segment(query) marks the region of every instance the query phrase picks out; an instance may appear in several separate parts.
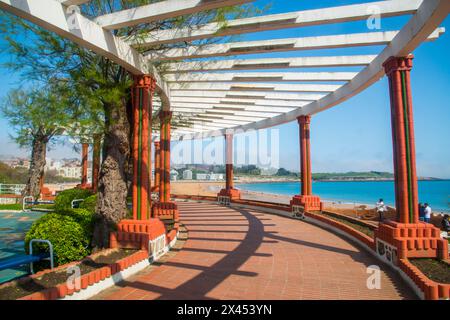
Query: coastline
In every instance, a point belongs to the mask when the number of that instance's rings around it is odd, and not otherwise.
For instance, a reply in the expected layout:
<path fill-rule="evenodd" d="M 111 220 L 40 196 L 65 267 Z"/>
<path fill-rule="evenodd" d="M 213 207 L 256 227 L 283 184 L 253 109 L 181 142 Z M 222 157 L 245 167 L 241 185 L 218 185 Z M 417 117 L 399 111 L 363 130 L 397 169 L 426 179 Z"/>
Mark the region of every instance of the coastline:
<path fill-rule="evenodd" d="M 225 187 L 225 181 L 208 181 L 182 180 L 171 183 L 173 194 L 178 194 L 204 196 L 216 196 L 220 189 Z M 337 199 L 332 199 L 322 198 L 322 200 L 326 209 L 335 210 L 354 211 L 363 208 L 366 210 L 373 210 L 375 207 L 375 203 L 369 203 L 362 201 L 356 201 Z M 242 198 L 248 200 L 263 201 L 284 204 L 289 204 L 292 197 L 292 195 L 287 195 L 267 192 L 243 190 L 237 186 L 238 189 L 240 189 Z M 438 214 L 442 213 L 446 214 L 450 213 L 450 209 L 436 209 L 433 213 Z M 298 182 L 298 180 L 294 180 L 290 181 L 267 181 L 264 183 L 278 183 L 285 182 L 287 183 Z M 235 181 L 236 184 L 251 184 L 246 182 Z M 252 182 L 255 183 L 262 183 L 260 182 Z"/>

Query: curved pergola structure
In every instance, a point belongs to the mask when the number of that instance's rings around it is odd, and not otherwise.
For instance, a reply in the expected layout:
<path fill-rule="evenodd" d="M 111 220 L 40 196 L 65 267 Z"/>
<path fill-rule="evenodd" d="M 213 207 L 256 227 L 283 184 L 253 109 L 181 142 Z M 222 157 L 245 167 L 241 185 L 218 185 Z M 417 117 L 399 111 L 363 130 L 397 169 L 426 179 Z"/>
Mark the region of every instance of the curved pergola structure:
<path fill-rule="evenodd" d="M 150 74 L 155 78 L 158 97 L 155 101 L 155 107 L 189 117 L 192 121 L 193 128 L 174 128 L 171 136 L 183 139 L 223 135 L 227 129 L 262 129 L 293 121 L 302 115 L 311 115 L 335 106 L 363 90 L 384 76 L 383 62 L 391 56 L 405 56 L 423 42 L 437 39 L 444 30 L 438 26 L 450 11 L 448 1 L 428 0 L 400 0 L 372 2 L 319 9 L 268 15 L 232 20 L 223 25 L 217 23 L 197 26 L 187 29 L 162 30 L 150 32 L 145 39 L 129 41 L 114 36 L 113 31 L 117 29 L 221 7 L 253 2 L 249 0 L 206 1 L 196 0 L 168 0 L 89 19 L 76 12 L 69 6 L 86 4 L 90 0 L 0 0 L 0 8 L 24 18 L 111 59 L 136 75 Z M 375 14 L 381 18 L 404 15 L 411 15 L 409 20 L 399 31 L 357 33 L 281 39 L 269 39 L 254 41 L 228 42 L 199 46 L 194 45 L 140 54 L 136 48 L 143 48 L 161 44 L 170 44 L 233 35 L 354 21 L 367 19 Z M 264 54 L 338 48 L 354 47 L 355 55 L 329 56 L 315 55 L 300 57 L 246 59 L 245 55 Z M 385 46 L 377 55 L 358 55 L 359 46 Z M 288 72 L 295 68 L 330 68 L 334 71 L 312 72 Z M 153 66 L 153 62 L 167 62 L 160 73 Z M 347 72 L 347 67 L 362 67 L 359 72 Z M 220 58 L 229 56 L 243 56 L 238 59 Z"/>
<path fill-rule="evenodd" d="M 101 16 L 88 18 L 78 13 L 75 6 L 85 4 L 91 0 L 0 0 L 0 8 L 54 32 L 121 65 L 134 76 L 133 95 L 133 219 L 121 221 L 111 243 L 130 246 L 129 233 L 135 230 L 147 230 L 131 237 L 139 248 L 155 226 L 150 218 L 169 218 L 178 221 L 178 210 L 170 195 L 170 139 L 177 138 L 182 140 L 220 136 L 226 137 L 226 186 L 218 195 L 217 199 L 221 204 L 242 203 L 239 192 L 233 185 L 233 132 L 267 128 L 298 120 L 300 139 L 301 195 L 294 196 L 288 209 L 295 214 L 323 219 L 313 213 L 322 209 L 320 198 L 312 193 L 310 142 L 310 116 L 337 105 L 355 95 L 386 75 L 389 81 L 397 221 L 381 221 L 373 239 L 365 239 L 365 243 L 384 260 L 409 272 L 407 257 L 420 257 L 448 259 L 448 241 L 440 239 L 438 228 L 419 221 L 417 180 L 415 158 L 414 128 L 410 74 L 412 67 L 411 52 L 423 42 L 437 39 L 445 30 L 439 27 L 450 11 L 450 0 L 401 0 L 381 1 L 231 20 L 224 25 L 212 24 L 193 26 L 188 29 L 160 30 L 149 32 L 145 38 L 138 41 L 120 38 L 114 35 L 114 30 L 217 8 L 248 3 L 253 0 L 166 0 Z M 383 18 L 408 14 L 409 18 L 399 30 L 275 39 L 236 42 L 223 40 L 225 36 L 348 22 L 373 18 Z M 159 193 L 159 201 L 152 204 L 150 195 L 151 149 L 151 112 L 158 109 L 161 123 L 159 142 L 155 143 L 156 189 Z M 173 113 L 190 120 L 191 127 L 174 127 L 171 133 L 171 121 Z M 338 48 L 355 48 L 351 55 L 321 55 L 318 51 Z M 429 291 L 424 296 L 434 298 L 449 296 L 437 285 L 425 284 Z M 382 46 L 380 52 L 371 55 L 363 54 L 362 46 Z M 145 50 L 163 44 L 176 44 L 181 42 L 189 44 L 183 47 L 174 46 L 164 50 Z M 222 39 L 212 44 L 198 45 L 198 41 L 212 38 Z M 309 56 L 287 56 L 297 51 L 317 52 Z M 290 70 L 318 68 L 320 72 Z M 257 203 L 259 207 L 273 208 L 272 204 Z M 271 56 L 278 52 L 286 52 L 286 57 Z M 264 58 L 247 58 L 256 54 L 264 54 Z M 411 271 L 413 281 L 420 284 Z M 155 68 L 156 62 L 163 67 Z"/>

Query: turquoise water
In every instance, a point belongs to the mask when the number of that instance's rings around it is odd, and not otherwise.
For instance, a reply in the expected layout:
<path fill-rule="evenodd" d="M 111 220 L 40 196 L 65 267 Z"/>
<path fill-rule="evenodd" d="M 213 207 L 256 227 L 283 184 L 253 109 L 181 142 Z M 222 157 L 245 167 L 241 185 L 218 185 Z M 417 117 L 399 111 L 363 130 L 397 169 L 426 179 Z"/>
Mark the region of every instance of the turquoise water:
<path fill-rule="evenodd" d="M 392 206 L 395 204 L 394 181 L 368 181 L 360 182 L 352 181 L 350 182 L 312 182 L 313 193 L 320 196 L 324 200 L 328 200 L 369 204 L 375 204 L 379 198 L 383 198 L 385 203 Z M 419 181 L 419 202 L 428 202 L 434 211 L 450 211 L 450 180 L 440 180 L 436 181 Z M 282 182 L 280 183 L 269 183 L 239 184 L 237 187 L 244 190 L 292 196 L 300 193 L 300 183 L 294 182 Z"/>
<path fill-rule="evenodd" d="M 24 254 L 24 238 L 26 233 L 29 229 L 34 221 L 40 217 L 45 213 L 29 212 L 0 212 L 0 260 L 20 254 Z M 23 275 L 27 274 L 29 269 L 26 265 L 12 269 L 8 269 L 0 271 L 0 283 L 4 282 Z"/>

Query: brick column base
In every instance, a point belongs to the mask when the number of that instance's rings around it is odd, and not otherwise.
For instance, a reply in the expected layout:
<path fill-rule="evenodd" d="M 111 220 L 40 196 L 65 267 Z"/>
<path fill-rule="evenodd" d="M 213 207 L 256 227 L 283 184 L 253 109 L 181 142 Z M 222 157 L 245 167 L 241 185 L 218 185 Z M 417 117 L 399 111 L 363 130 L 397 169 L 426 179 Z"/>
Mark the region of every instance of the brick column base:
<path fill-rule="evenodd" d="M 176 203 L 172 202 L 157 202 L 153 204 L 152 211 L 152 217 L 164 220 L 167 219 L 173 220 L 176 222 L 180 221 L 179 220 L 179 212 Z"/>
<path fill-rule="evenodd" d="M 309 195 L 297 195 L 293 197 L 293 198 L 290 202 L 290 206 L 302 206 L 304 209 L 304 211 L 322 211 L 323 206 L 319 196 Z"/>
<path fill-rule="evenodd" d="M 229 199 L 231 200 L 236 200 L 241 199 L 241 195 L 240 190 L 233 188 L 231 189 L 221 189 L 217 196 L 222 196 L 231 198 Z"/>
<path fill-rule="evenodd" d="M 448 243 L 446 239 L 440 239 L 440 229 L 431 224 L 423 222 L 408 224 L 391 221 L 387 221 L 380 224 L 374 235 L 376 244 L 377 254 L 383 257 L 389 262 L 395 265 L 398 265 L 398 259 L 413 258 L 431 258 L 448 259 Z"/>
<path fill-rule="evenodd" d="M 159 219 L 137 220 L 123 219 L 117 226 L 117 231 L 110 234 L 110 248 L 128 248 L 144 250 L 148 250 L 149 241 L 157 238 L 163 235 L 165 235 L 166 231 L 164 224 Z"/>

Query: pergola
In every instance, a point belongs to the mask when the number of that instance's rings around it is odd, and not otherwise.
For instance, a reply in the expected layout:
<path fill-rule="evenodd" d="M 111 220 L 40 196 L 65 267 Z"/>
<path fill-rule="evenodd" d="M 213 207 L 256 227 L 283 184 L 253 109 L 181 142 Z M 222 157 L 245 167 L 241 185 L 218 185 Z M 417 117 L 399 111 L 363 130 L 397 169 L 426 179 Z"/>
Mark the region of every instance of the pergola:
<path fill-rule="evenodd" d="M 227 186 L 219 195 L 223 201 L 239 198 L 239 192 L 233 188 L 232 169 L 232 130 L 264 129 L 293 121 L 299 121 L 302 193 L 291 201 L 292 210 L 320 210 L 320 198 L 312 195 L 309 126 L 311 116 L 337 105 L 362 91 L 384 76 L 388 75 L 391 105 L 396 201 L 398 221 L 381 225 L 376 235 L 377 243 L 393 247 L 399 256 L 421 251 L 423 245 L 419 231 L 423 226 L 418 222 L 417 193 L 410 73 L 412 66 L 411 52 L 423 42 L 437 39 L 445 30 L 439 27 L 450 11 L 450 0 L 403 0 L 381 1 L 318 9 L 259 16 L 228 21 L 225 26 L 218 24 L 197 25 L 191 28 L 153 31 L 138 41 L 123 39 L 115 36 L 113 31 L 122 28 L 199 12 L 210 9 L 253 2 L 249 0 L 166 0 L 93 18 L 89 18 L 68 9 L 73 5 L 82 5 L 90 0 L 0 0 L 1 8 L 50 30 L 118 63 L 136 77 L 133 93 L 134 115 L 134 149 L 133 216 L 135 220 L 146 220 L 153 211 L 153 217 L 176 216 L 176 206 L 170 198 L 170 140 L 226 136 L 227 156 Z M 386 32 L 374 31 L 358 33 L 234 42 L 225 41 L 204 45 L 196 45 L 196 40 L 282 29 L 350 22 L 369 19 L 374 15 L 380 18 L 408 15 L 409 18 L 400 30 Z M 160 198 L 151 211 L 149 173 L 150 167 L 151 129 L 145 120 L 152 111 L 147 105 L 154 110 L 160 109 L 161 131 L 156 150 L 157 179 Z M 174 44 L 180 42 L 190 43 L 187 47 L 148 51 L 142 55 L 138 49 L 161 44 Z M 170 122 L 172 113 L 188 118 L 194 126 L 175 128 L 171 133 Z M 323 55 L 316 52 L 338 48 L 353 48 L 352 55 Z M 295 56 L 295 51 L 310 51 L 316 54 L 299 57 L 270 57 L 271 53 L 286 52 Z M 369 55 L 360 53 L 365 46 L 383 46 L 379 53 Z M 314 72 L 289 70 L 316 68 L 326 71 Z M 161 72 L 154 67 L 154 62 L 165 62 Z M 434 255 L 444 255 L 444 247 L 434 251 Z M 264 58 L 245 58 L 256 54 L 265 54 Z M 400 231 L 402 239 L 397 239 Z"/>

